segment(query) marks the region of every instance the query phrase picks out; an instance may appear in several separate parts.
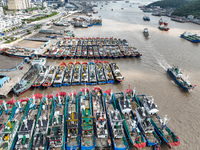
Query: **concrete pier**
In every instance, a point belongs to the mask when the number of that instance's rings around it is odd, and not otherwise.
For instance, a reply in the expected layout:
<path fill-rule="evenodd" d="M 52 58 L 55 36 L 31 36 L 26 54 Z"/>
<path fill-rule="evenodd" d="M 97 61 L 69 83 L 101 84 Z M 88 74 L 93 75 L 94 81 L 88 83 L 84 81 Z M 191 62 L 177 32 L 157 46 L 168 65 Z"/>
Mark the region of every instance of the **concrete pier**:
<path fill-rule="evenodd" d="M 23 64 L 17 69 L 13 71 L 7 72 L 0 72 L 0 74 L 5 74 L 9 77 L 11 78 L 9 82 L 5 84 L 1 89 L 0 87 L 0 98 L 6 98 L 8 93 L 9 93 L 19 80 L 21 80 L 21 78 L 25 75 L 23 74 L 27 73 L 31 66 L 32 65 L 28 64 L 25 63 Z M 20 70 L 20 68 L 22 68 L 23 66 L 23 69 Z"/>

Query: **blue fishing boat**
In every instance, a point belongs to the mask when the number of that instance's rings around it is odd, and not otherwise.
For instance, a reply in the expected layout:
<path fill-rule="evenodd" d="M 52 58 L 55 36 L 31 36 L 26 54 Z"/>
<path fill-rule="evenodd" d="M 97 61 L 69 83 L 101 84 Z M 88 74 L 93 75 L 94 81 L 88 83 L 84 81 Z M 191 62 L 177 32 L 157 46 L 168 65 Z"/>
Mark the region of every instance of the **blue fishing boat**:
<path fill-rule="evenodd" d="M 88 63 L 87 62 L 83 62 L 81 68 L 81 84 L 89 84 L 88 77 L 89 73 L 88 72 Z"/>
<path fill-rule="evenodd" d="M 101 88 L 99 86 L 95 86 L 92 91 L 91 93 L 92 101 L 92 105 L 93 105 L 92 109 L 92 113 L 94 117 L 94 126 L 95 132 L 94 130 L 95 135 L 95 139 L 96 147 L 94 148 L 99 149 L 112 149 L 111 138 L 106 115 L 105 106 L 104 108 L 103 94 Z"/>
<path fill-rule="evenodd" d="M 104 61 L 102 62 L 104 71 L 106 78 L 106 82 L 109 83 L 114 83 L 114 77 L 112 71 L 112 70 L 109 63 L 107 62 L 109 61 Z"/>
<path fill-rule="evenodd" d="M 90 150 L 95 148 L 95 143 L 94 128 L 93 126 L 94 122 L 94 118 L 92 114 L 92 107 L 91 96 L 88 88 L 84 87 L 86 88 L 82 88 L 80 92 L 80 96 L 79 98 L 81 109 L 80 107 L 81 117 L 81 124 L 80 122 L 81 128 L 81 149 L 84 150 Z"/>
<path fill-rule="evenodd" d="M 143 19 L 145 21 L 150 21 L 150 17 L 148 16 L 144 16 Z"/>
<path fill-rule="evenodd" d="M 69 62 L 66 66 L 66 70 L 64 76 L 63 82 L 62 85 L 65 86 L 70 86 L 71 84 L 71 80 L 73 73 L 74 66 L 73 62 Z"/>
<path fill-rule="evenodd" d="M 89 71 L 88 80 L 90 85 L 96 85 L 98 81 L 97 78 L 96 72 L 96 68 L 94 62 L 89 62 L 88 65 L 88 73 Z"/>
<path fill-rule="evenodd" d="M 65 110 L 67 115 L 66 116 L 66 122 L 67 128 L 65 134 L 66 132 L 66 149 L 69 150 L 77 150 L 79 147 L 80 142 L 79 129 L 79 113 L 78 96 L 76 93 L 76 92 L 71 91 L 73 92 L 70 92 L 67 99 L 67 103 L 66 108 Z"/>
<path fill-rule="evenodd" d="M 112 94 L 111 90 L 106 90 L 104 94 L 104 102 L 106 111 L 106 115 L 108 119 L 108 126 L 111 134 L 111 138 L 113 145 L 114 150 L 127 150 L 129 149 L 129 145 L 128 144 L 124 133 L 123 124 L 123 119 L 121 117 L 120 113 L 117 109 L 116 103 L 112 95 Z"/>
<path fill-rule="evenodd" d="M 106 77 L 104 72 L 103 65 L 100 60 L 96 60 L 98 61 L 95 61 L 96 70 L 97 76 L 98 84 L 106 84 Z"/>
<path fill-rule="evenodd" d="M 81 76 L 80 78 L 81 72 L 81 66 L 80 62 L 75 62 L 73 70 L 73 72 L 71 80 L 71 85 L 80 85 L 81 83 Z"/>
<path fill-rule="evenodd" d="M 188 79 L 185 78 L 187 77 L 184 77 L 181 71 L 178 67 L 170 67 L 172 68 L 168 68 L 167 71 L 170 75 L 176 82 L 176 83 L 184 89 L 188 91 L 189 91 L 193 90 L 196 85 L 194 85 L 194 86 L 189 83 Z"/>

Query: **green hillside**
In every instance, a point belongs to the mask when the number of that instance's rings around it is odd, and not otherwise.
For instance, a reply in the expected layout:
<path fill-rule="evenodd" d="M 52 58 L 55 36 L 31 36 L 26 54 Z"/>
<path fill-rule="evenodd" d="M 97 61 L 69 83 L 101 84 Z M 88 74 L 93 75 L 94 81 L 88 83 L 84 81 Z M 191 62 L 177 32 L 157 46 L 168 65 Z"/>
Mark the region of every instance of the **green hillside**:
<path fill-rule="evenodd" d="M 161 1 L 154 2 L 148 5 L 147 6 L 147 7 L 156 6 L 160 6 L 162 8 L 179 8 L 184 5 L 189 3 L 191 3 L 185 0 L 163 0 Z"/>

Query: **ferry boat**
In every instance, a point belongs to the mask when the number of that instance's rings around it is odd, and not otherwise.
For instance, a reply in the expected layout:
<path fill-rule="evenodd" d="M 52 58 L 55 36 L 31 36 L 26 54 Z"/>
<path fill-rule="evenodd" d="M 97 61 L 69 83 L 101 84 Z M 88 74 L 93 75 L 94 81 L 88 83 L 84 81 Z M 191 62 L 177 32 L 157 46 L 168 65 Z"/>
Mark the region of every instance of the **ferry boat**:
<path fill-rule="evenodd" d="M 35 150 L 39 149 L 43 149 L 47 148 L 47 134 L 49 123 L 50 110 L 48 106 L 49 106 L 49 100 L 50 96 L 49 98 L 43 98 L 45 99 L 40 102 L 41 107 L 40 105 L 40 109 L 42 109 L 38 111 L 41 113 L 38 113 L 36 120 L 36 124 L 34 133 L 33 138 L 32 149 Z"/>
<path fill-rule="evenodd" d="M 182 33 L 180 37 L 187 40 L 192 42 L 195 43 L 200 43 L 200 35 L 195 34 L 191 33 L 185 32 L 183 34 Z"/>
<path fill-rule="evenodd" d="M 180 69 L 179 68 L 174 66 L 175 67 L 168 68 L 167 72 L 168 72 L 171 77 L 176 81 L 176 83 L 184 89 L 188 91 L 189 91 L 193 90 L 196 85 L 194 85 L 194 86 L 190 84 L 188 80 L 186 79 L 185 78 L 182 73 Z"/>
<path fill-rule="evenodd" d="M 98 84 L 105 84 L 106 82 L 106 77 L 104 72 L 103 65 L 100 60 L 96 60 L 98 61 L 95 61 L 96 72 L 97 76 Z"/>
<path fill-rule="evenodd" d="M 83 62 L 81 68 L 81 84 L 89 84 L 88 79 L 88 73 L 89 75 L 88 70 L 88 63 L 87 62 Z"/>
<path fill-rule="evenodd" d="M 88 80 L 90 85 L 96 85 L 98 81 L 97 78 L 96 72 L 96 68 L 94 62 L 89 62 L 88 65 L 88 70 L 89 74 L 88 78 L 89 76 Z"/>
<path fill-rule="evenodd" d="M 115 100 L 118 105 L 119 111 L 120 109 L 122 120 L 123 118 L 123 123 L 126 134 L 130 141 L 133 145 L 135 147 L 139 149 L 140 148 L 144 148 L 146 145 L 146 141 L 139 128 L 138 128 L 136 120 L 133 115 L 132 106 L 131 104 L 132 100 L 132 89 L 131 91 L 130 88 L 125 91 L 125 96 L 123 92 L 119 93 L 115 93 L 114 96 Z"/>
<path fill-rule="evenodd" d="M 160 149 L 160 147 L 161 141 L 159 137 L 156 133 L 152 124 L 151 123 L 151 118 L 149 114 L 147 112 L 144 107 L 138 107 L 136 110 L 136 116 L 138 123 L 138 125 L 140 129 L 144 135 L 146 139 L 147 145 L 147 146 L 151 146 L 155 148 L 153 149 Z"/>
<path fill-rule="evenodd" d="M 94 130 L 96 146 L 95 148 L 98 149 L 112 149 L 111 138 L 107 122 L 106 112 L 105 110 L 103 98 L 103 94 L 101 88 L 99 86 L 95 86 L 92 91 L 91 93 L 93 109 L 92 112 L 93 117 L 94 115 L 94 126 L 95 132 Z"/>
<path fill-rule="evenodd" d="M 72 91 L 72 92 L 69 93 L 67 101 L 67 108 L 66 113 L 67 111 L 66 122 L 67 126 L 66 135 L 66 149 L 69 150 L 77 150 L 79 147 L 80 142 L 79 129 L 79 112 L 78 97 L 77 93 Z"/>
<path fill-rule="evenodd" d="M 60 98 L 58 96 L 55 101 L 55 98 L 52 102 L 52 107 L 51 111 L 49 124 L 47 137 L 48 143 L 48 149 L 64 150 L 65 148 L 65 135 L 64 128 L 66 128 L 66 125 L 64 120 L 64 116 L 65 110 L 64 112 L 65 107 L 62 103 Z M 64 103 L 65 103 L 66 98 L 65 100 L 64 98 Z"/>
<path fill-rule="evenodd" d="M 115 63 L 111 63 L 110 65 L 112 69 L 112 71 L 116 81 L 119 82 L 120 82 L 124 81 L 124 78 L 121 73 L 117 64 Z"/>
<path fill-rule="evenodd" d="M 36 118 L 37 114 L 41 112 L 39 112 L 40 105 L 37 103 L 32 103 L 35 101 L 32 99 L 28 102 L 30 106 L 29 107 L 27 111 L 25 112 L 23 118 L 22 116 L 21 124 L 17 132 L 17 140 L 15 145 L 15 149 L 21 150 L 26 149 L 30 149 L 32 145 L 32 141 L 31 139 L 34 131 Z"/>
<path fill-rule="evenodd" d="M 95 148 L 95 144 L 94 127 L 93 129 L 94 122 L 94 118 L 92 114 L 92 107 L 91 96 L 88 88 L 84 87 L 86 88 L 82 88 L 80 92 L 80 101 L 81 123 L 81 149 L 86 150 L 90 149 L 94 149 Z"/>
<path fill-rule="evenodd" d="M 33 66 L 29 69 L 29 70 L 22 78 L 13 88 L 14 93 L 17 95 L 19 95 L 25 92 L 30 89 L 32 85 L 36 79 L 38 75 L 39 71 L 39 69 L 37 67 Z"/>
<path fill-rule="evenodd" d="M 71 85 L 77 85 L 81 84 L 81 77 L 80 79 L 81 71 L 81 66 L 80 62 L 76 62 L 74 65 L 73 74 L 71 80 Z"/>
<path fill-rule="evenodd" d="M 123 124 L 123 119 L 122 119 L 119 111 L 117 110 L 116 103 L 113 98 L 111 90 L 106 90 L 104 94 L 104 101 L 106 112 L 106 116 L 108 119 L 108 126 L 111 133 L 111 138 L 113 145 L 114 150 L 125 150 L 129 149 L 129 145 L 128 144 L 124 133 Z"/>
<path fill-rule="evenodd" d="M 47 74 L 47 78 L 45 80 L 42 85 L 43 87 L 47 87 L 47 88 L 51 86 L 53 83 L 55 78 L 56 72 L 58 67 L 54 66 L 50 66 L 49 73 Z"/>
<path fill-rule="evenodd" d="M 104 61 L 102 62 L 104 71 L 106 78 L 107 83 L 114 83 L 114 79 L 113 75 L 112 70 L 109 63 L 107 62 L 109 61 Z"/>
<path fill-rule="evenodd" d="M 74 66 L 73 62 L 69 62 L 66 67 L 66 70 L 64 76 L 63 83 L 62 84 L 63 86 L 67 86 L 71 85 L 71 80 L 73 73 Z"/>
<path fill-rule="evenodd" d="M 65 72 L 66 68 L 67 65 L 63 62 L 58 66 L 57 72 L 53 83 L 54 88 L 55 87 L 61 87 L 63 82 Z"/>
<path fill-rule="evenodd" d="M 144 37 L 149 37 L 148 27 L 147 29 L 146 27 L 143 31 Z"/>
<path fill-rule="evenodd" d="M 47 77 L 47 76 L 49 72 L 50 67 L 48 66 L 42 66 L 40 70 L 39 75 L 38 77 L 32 85 L 32 87 L 41 87 L 41 86 L 44 82 Z"/>

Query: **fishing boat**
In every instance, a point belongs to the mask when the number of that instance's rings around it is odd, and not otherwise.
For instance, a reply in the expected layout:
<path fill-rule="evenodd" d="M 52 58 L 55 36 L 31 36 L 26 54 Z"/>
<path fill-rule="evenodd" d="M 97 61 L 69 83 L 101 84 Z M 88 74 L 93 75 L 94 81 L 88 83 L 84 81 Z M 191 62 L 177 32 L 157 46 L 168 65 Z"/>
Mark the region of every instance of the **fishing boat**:
<path fill-rule="evenodd" d="M 163 31 L 169 31 L 167 30 L 171 29 L 166 26 L 161 25 L 157 28 Z"/>
<path fill-rule="evenodd" d="M 106 57 L 107 57 L 105 51 L 104 47 L 101 45 L 99 48 L 99 54 L 101 59 L 102 57 L 102 59 Z"/>
<path fill-rule="evenodd" d="M 11 57 L 21 57 L 19 58 L 23 57 L 21 58 L 29 57 L 31 59 L 35 57 L 35 51 L 33 50 L 31 50 L 23 48 L 18 48 L 15 47 L 11 48 L 7 48 L 3 51 L 3 55 L 4 54 Z"/>
<path fill-rule="evenodd" d="M 88 63 L 87 62 L 83 62 L 81 68 L 81 84 L 89 84 L 88 79 L 88 73 L 89 75 L 88 70 Z"/>
<path fill-rule="evenodd" d="M 129 51 L 131 51 L 130 57 L 137 57 L 138 58 L 142 56 L 142 55 L 138 50 L 136 47 L 128 47 Z"/>
<path fill-rule="evenodd" d="M 144 16 L 143 19 L 145 21 L 150 21 L 150 17 L 148 16 Z"/>
<path fill-rule="evenodd" d="M 132 94 L 130 88 L 128 88 L 130 89 L 125 91 L 125 96 L 123 92 L 119 93 L 115 93 L 114 96 L 116 102 L 117 102 L 119 109 L 121 113 L 121 118 L 122 116 L 124 128 L 128 138 L 133 145 L 135 147 L 139 149 L 140 148 L 144 148 L 146 145 L 146 141 L 139 128 L 138 128 L 136 120 L 134 119 L 131 102 L 132 102 Z"/>
<path fill-rule="evenodd" d="M 87 58 L 88 54 L 87 50 L 87 46 L 83 46 L 82 48 L 81 57 L 83 58 Z"/>
<path fill-rule="evenodd" d="M 109 63 L 107 62 L 109 61 L 104 61 L 102 62 L 104 71 L 106 78 L 107 83 L 114 83 L 114 77 L 112 71 L 112 70 Z"/>
<path fill-rule="evenodd" d="M 106 58 L 111 58 L 112 56 L 110 51 L 110 47 L 108 46 L 104 46 L 105 54 Z"/>
<path fill-rule="evenodd" d="M 56 66 L 50 66 L 49 71 L 49 73 L 48 73 L 46 78 L 42 85 L 43 87 L 47 87 L 47 88 L 51 86 L 53 83 L 55 78 L 56 72 L 58 67 Z"/>
<path fill-rule="evenodd" d="M 93 46 L 92 48 L 92 46 L 88 46 L 87 49 L 87 54 L 88 54 L 87 58 L 94 58 Z"/>
<path fill-rule="evenodd" d="M 94 117 L 94 126 L 95 132 L 94 130 L 96 146 L 95 148 L 98 149 L 112 149 L 111 140 L 111 138 L 108 126 L 107 121 L 106 113 L 103 100 L 103 94 L 101 88 L 99 86 L 95 86 L 92 91 L 91 93 L 92 99 L 92 103 L 93 107 L 92 114 Z"/>
<path fill-rule="evenodd" d="M 64 51 L 62 55 L 62 56 L 64 59 L 68 58 L 70 51 L 70 47 L 68 46 L 66 46 Z"/>
<path fill-rule="evenodd" d="M 34 131 L 35 125 L 36 117 L 39 112 L 40 108 L 40 104 L 38 103 L 34 103 L 34 100 L 31 98 L 29 105 L 30 105 L 28 110 L 25 112 L 23 117 L 21 121 L 21 124 L 17 132 L 17 140 L 15 145 L 15 149 L 21 150 L 26 149 L 30 149 L 32 144 L 32 140 L 31 139 Z"/>
<path fill-rule="evenodd" d="M 93 46 L 94 56 L 96 58 L 100 58 L 99 49 L 98 51 L 98 46 Z"/>
<path fill-rule="evenodd" d="M 149 35 L 148 28 L 144 28 L 143 33 L 144 37 L 149 37 Z"/>
<path fill-rule="evenodd" d="M 106 82 L 106 77 L 104 72 L 103 65 L 100 60 L 96 60 L 95 62 L 96 72 L 97 76 L 98 84 L 105 84 Z"/>
<path fill-rule="evenodd" d="M 69 50 L 69 56 L 68 54 L 69 58 L 74 58 L 76 53 L 76 46 L 74 44 Z"/>
<path fill-rule="evenodd" d="M 67 111 L 66 121 L 67 126 L 66 135 L 66 146 L 67 150 L 77 150 L 79 147 L 80 142 L 79 131 L 79 112 L 78 97 L 77 93 L 72 91 L 72 92 L 69 93 L 67 101 Z"/>
<path fill-rule="evenodd" d="M 169 73 L 172 78 L 176 81 L 176 83 L 184 89 L 188 91 L 189 91 L 193 90 L 196 85 L 194 85 L 194 86 L 189 83 L 188 79 L 184 76 L 179 68 L 174 66 L 175 67 L 168 68 L 167 72 Z"/>
<path fill-rule="evenodd" d="M 66 66 L 66 63 L 62 62 L 58 67 L 57 71 L 53 84 L 54 87 L 61 87 L 63 82 L 65 72 L 67 64 Z"/>
<path fill-rule="evenodd" d="M 81 56 L 82 46 L 77 46 L 77 50 L 75 56 L 77 58 L 81 58 Z"/>
<path fill-rule="evenodd" d="M 74 66 L 73 62 L 69 62 L 66 67 L 66 70 L 64 76 L 63 83 L 62 84 L 63 86 L 67 86 L 71 85 L 71 80 L 73 73 Z"/>
<path fill-rule="evenodd" d="M 39 75 L 38 77 L 32 85 L 32 87 L 41 87 L 41 86 L 47 77 L 47 76 L 49 72 L 50 67 L 48 66 L 42 66 L 40 70 Z"/>
<path fill-rule="evenodd" d="M 167 26 L 168 24 L 167 20 L 166 22 L 165 20 L 164 25 Z"/>
<path fill-rule="evenodd" d="M 117 82 L 121 82 L 124 81 L 124 78 L 121 73 L 117 64 L 115 63 L 111 63 L 110 65 L 115 79 Z"/>
<path fill-rule="evenodd" d="M 111 90 L 106 90 L 104 94 L 104 101 L 106 112 L 106 116 L 108 119 L 108 126 L 111 134 L 111 138 L 113 145 L 113 149 L 116 150 L 125 150 L 129 149 L 129 147 L 124 133 L 123 124 L 123 119 L 121 117 L 120 113 L 117 109 L 116 103 L 113 98 Z"/>
<path fill-rule="evenodd" d="M 96 68 L 94 62 L 89 62 L 88 65 L 88 70 L 89 74 L 88 79 L 90 85 L 96 85 L 98 81 L 97 78 L 96 72 Z"/>
<path fill-rule="evenodd" d="M 64 51 L 61 47 L 56 54 L 55 57 L 56 58 L 58 59 L 61 58 L 64 52 Z"/>
<path fill-rule="evenodd" d="M 23 105 L 21 100 L 18 101 L 14 99 L 14 96 L 13 99 L 12 99 L 5 103 L 4 101 L 0 101 L 0 105 L 2 105 L 0 111 L 1 115 L 0 113 L 0 149 L 5 150 L 13 149 L 17 136 L 18 126 L 19 128 L 20 122 L 18 122 L 22 119 L 24 110 L 29 106 L 25 103 Z M 8 114 L 5 113 L 8 112 Z"/>
<path fill-rule="evenodd" d="M 92 114 L 92 107 L 91 96 L 88 88 L 85 87 L 80 90 L 80 101 L 81 123 L 81 149 L 86 150 L 90 149 L 94 149 L 95 148 L 95 144 L 94 127 L 93 129 L 94 122 L 94 118 Z"/>
<path fill-rule="evenodd" d="M 49 103 L 50 98 L 49 100 L 50 96 L 46 97 L 40 102 L 41 107 L 39 108 L 42 109 L 38 111 L 41 113 L 38 113 L 36 120 L 36 124 L 34 133 L 33 138 L 32 149 L 35 150 L 39 149 L 43 149 L 47 148 L 47 133 L 49 124 L 50 108 L 49 106 L 48 108 L 50 101 Z"/>
<path fill-rule="evenodd" d="M 38 67 L 32 66 L 29 70 L 22 78 L 13 88 L 14 93 L 17 95 L 19 95 L 25 92 L 30 89 L 32 85 L 36 79 L 39 73 L 40 69 L 36 68 Z"/>
<path fill-rule="evenodd" d="M 144 107 L 138 107 L 136 110 L 136 116 L 138 123 L 138 125 L 139 127 L 146 139 L 146 142 L 147 146 L 151 146 L 155 148 L 160 149 L 161 140 L 160 139 L 156 133 L 152 124 L 151 123 L 151 118 L 149 114 L 147 112 Z"/>
<path fill-rule="evenodd" d="M 184 32 L 183 35 L 182 33 L 180 37 L 187 40 L 192 42 L 195 43 L 200 43 L 200 35 L 195 34 L 187 32 Z"/>
<path fill-rule="evenodd" d="M 81 66 L 80 62 L 75 62 L 73 70 L 73 74 L 71 80 L 71 85 L 77 85 L 81 84 L 81 76 L 80 78 L 81 72 Z"/>
<path fill-rule="evenodd" d="M 65 110 L 64 112 L 65 107 L 61 100 L 60 94 L 57 95 L 59 96 L 55 98 L 52 102 L 52 109 L 51 111 L 49 124 L 48 131 L 47 139 L 48 141 L 48 149 L 52 149 L 61 150 L 65 149 L 65 137 L 64 128 L 66 128 L 66 124 L 64 120 L 64 116 Z M 65 100 L 66 96 L 63 101 L 65 104 L 66 98 Z"/>
<path fill-rule="evenodd" d="M 152 114 L 152 118 L 151 121 L 156 131 L 156 132 L 162 140 L 166 143 L 169 148 L 176 147 L 174 146 L 178 146 L 180 145 L 180 141 L 177 135 L 172 131 L 171 130 L 166 124 L 168 123 L 169 119 L 168 119 L 166 114 L 162 120 L 158 114 L 154 114 L 153 116 Z"/>
<path fill-rule="evenodd" d="M 159 22 L 159 26 L 160 25 L 164 24 L 164 20 L 163 22 L 162 18 L 160 18 Z"/>

